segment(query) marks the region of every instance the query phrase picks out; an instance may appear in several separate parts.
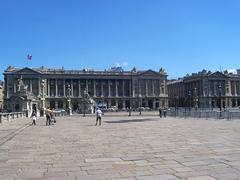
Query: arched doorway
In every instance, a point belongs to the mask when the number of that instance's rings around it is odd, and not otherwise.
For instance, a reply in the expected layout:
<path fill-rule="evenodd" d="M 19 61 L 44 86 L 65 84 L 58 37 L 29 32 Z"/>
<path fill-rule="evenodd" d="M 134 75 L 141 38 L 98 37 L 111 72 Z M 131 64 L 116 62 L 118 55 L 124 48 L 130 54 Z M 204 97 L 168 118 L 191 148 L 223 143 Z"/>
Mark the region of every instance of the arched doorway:
<path fill-rule="evenodd" d="M 76 101 L 74 101 L 73 106 L 73 111 L 78 111 L 79 107 L 78 106 L 78 102 Z"/>
<path fill-rule="evenodd" d="M 18 112 L 20 111 L 20 105 L 19 104 L 15 104 L 15 111 Z"/>
<path fill-rule="evenodd" d="M 118 109 L 123 109 L 123 104 L 122 100 L 119 100 L 118 103 Z"/>
<path fill-rule="evenodd" d="M 148 100 L 148 107 L 151 109 L 153 109 L 153 100 L 149 99 L 151 100 Z"/>
<path fill-rule="evenodd" d="M 59 109 L 63 109 L 63 101 L 58 101 L 58 107 Z"/>

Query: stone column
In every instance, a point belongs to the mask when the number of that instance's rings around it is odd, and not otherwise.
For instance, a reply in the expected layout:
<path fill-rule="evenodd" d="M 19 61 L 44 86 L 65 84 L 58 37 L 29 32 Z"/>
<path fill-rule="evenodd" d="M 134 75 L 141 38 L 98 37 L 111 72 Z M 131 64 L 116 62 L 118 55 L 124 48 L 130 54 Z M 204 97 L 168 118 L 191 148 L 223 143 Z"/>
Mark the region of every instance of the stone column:
<path fill-rule="evenodd" d="M 129 84 L 129 96 L 132 97 L 130 96 L 134 97 L 134 88 L 133 83 L 134 85 L 133 80 L 134 79 L 130 79 Z"/>
<path fill-rule="evenodd" d="M 118 85 L 117 87 L 118 82 L 116 78 L 115 83 L 115 87 L 116 93 L 116 97 L 118 97 Z"/>
<path fill-rule="evenodd" d="M 58 101 L 55 101 L 55 109 L 58 109 Z"/>
<path fill-rule="evenodd" d="M 126 105 L 125 100 L 122 100 L 122 103 L 123 109 L 126 109 Z"/>
<path fill-rule="evenodd" d="M 118 110 L 118 99 L 115 100 L 116 104 L 115 105 Z"/>
<path fill-rule="evenodd" d="M 66 106 L 66 101 L 63 101 L 63 107 L 65 110 Z"/>
<path fill-rule="evenodd" d="M 122 80 L 122 84 L 123 92 L 123 98 L 125 95 L 125 89 L 124 84 L 124 80 Z"/>
<path fill-rule="evenodd" d="M 58 81 L 59 80 L 55 79 L 55 89 L 56 93 L 55 91 L 55 96 L 58 96 Z"/>
<path fill-rule="evenodd" d="M 155 96 L 154 89 L 154 80 L 150 80 L 152 81 L 152 95 Z"/>
<path fill-rule="evenodd" d="M 86 80 L 86 90 L 88 94 L 88 80 Z"/>
<path fill-rule="evenodd" d="M 79 90 L 79 97 L 81 97 L 81 82 L 79 78 L 78 82 Z"/>
<path fill-rule="evenodd" d="M 65 88 L 66 88 L 65 85 L 65 79 L 63 79 L 63 96 L 66 97 Z"/>
<path fill-rule="evenodd" d="M 154 98 L 153 103 L 153 108 L 155 111 L 156 107 L 156 100 Z"/>
<path fill-rule="evenodd" d="M 50 79 L 47 79 L 47 83 L 48 91 L 48 96 L 50 97 L 51 96 L 50 93 Z"/>
<path fill-rule="evenodd" d="M 94 78 L 93 82 L 94 86 L 93 92 L 94 90 L 93 95 L 95 98 L 96 96 L 96 82 Z"/>
<path fill-rule="evenodd" d="M 38 96 L 40 96 L 41 92 L 41 80 L 42 79 L 38 78 Z M 41 97 L 42 97 L 42 96 L 41 95 Z"/>
<path fill-rule="evenodd" d="M 161 94 L 161 80 L 157 80 L 159 81 L 159 88 L 158 86 L 159 90 L 159 97 Z"/>
<path fill-rule="evenodd" d="M 229 79 L 228 83 L 229 93 L 230 97 L 232 95 L 231 92 L 231 81 Z"/>
<path fill-rule="evenodd" d="M 32 79 L 30 79 L 30 92 L 32 92 Z"/>
<path fill-rule="evenodd" d="M 112 96 L 111 95 L 110 80 L 108 80 L 108 97 Z"/>
<path fill-rule="evenodd" d="M 16 93 L 17 91 L 17 85 L 15 81 L 13 83 L 13 92 Z M 0 108 L 1 108 L 1 107 L 0 106 Z M 0 119 L 0 121 L 1 121 L 1 120 Z"/>
<path fill-rule="evenodd" d="M 138 87 L 139 91 L 138 89 L 139 93 L 138 91 L 138 96 L 142 96 L 141 89 L 141 82 L 142 81 L 138 80 Z"/>
<path fill-rule="evenodd" d="M 165 96 L 166 92 L 166 81 L 164 79 L 163 84 L 163 93 Z"/>
<path fill-rule="evenodd" d="M 228 101 L 229 105 L 227 106 L 232 107 L 232 102 L 231 98 L 228 98 Z"/>
<path fill-rule="evenodd" d="M 73 80 L 71 78 L 71 95 L 73 98 Z"/>
<path fill-rule="evenodd" d="M 103 93 L 104 95 L 103 90 L 103 80 L 100 81 L 101 85 L 101 97 L 103 97 Z"/>
<path fill-rule="evenodd" d="M 146 96 L 148 96 L 148 91 L 147 80 L 145 80 L 145 84 L 146 92 Z"/>
<path fill-rule="evenodd" d="M 237 82 L 235 80 L 234 85 L 234 95 L 237 96 Z"/>

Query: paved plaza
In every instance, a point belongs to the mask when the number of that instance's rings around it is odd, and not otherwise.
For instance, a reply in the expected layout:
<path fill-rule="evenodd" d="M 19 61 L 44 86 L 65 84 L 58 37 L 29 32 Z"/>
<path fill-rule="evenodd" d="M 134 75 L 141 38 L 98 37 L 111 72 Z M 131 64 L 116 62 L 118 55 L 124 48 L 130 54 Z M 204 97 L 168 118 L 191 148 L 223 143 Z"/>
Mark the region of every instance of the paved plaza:
<path fill-rule="evenodd" d="M 103 118 L 102 126 L 94 126 L 95 122 L 95 116 L 90 116 L 84 117 L 75 115 L 57 118 L 57 124 L 50 126 L 45 126 L 45 118 L 38 119 L 37 126 L 29 126 L 30 119 L 18 119 L 14 121 L 0 124 L 0 180 L 10 179 L 25 180 L 46 179 L 50 180 L 61 179 L 65 180 L 106 179 L 153 180 L 151 179 L 164 180 L 176 180 L 180 179 L 191 180 L 235 180 L 240 179 L 240 120 L 229 121 L 225 120 L 198 119 L 188 118 L 190 119 L 168 117 L 160 119 L 157 114 L 153 115 L 135 116 L 128 117 L 126 113 L 118 113 L 114 114 L 106 114 Z"/>

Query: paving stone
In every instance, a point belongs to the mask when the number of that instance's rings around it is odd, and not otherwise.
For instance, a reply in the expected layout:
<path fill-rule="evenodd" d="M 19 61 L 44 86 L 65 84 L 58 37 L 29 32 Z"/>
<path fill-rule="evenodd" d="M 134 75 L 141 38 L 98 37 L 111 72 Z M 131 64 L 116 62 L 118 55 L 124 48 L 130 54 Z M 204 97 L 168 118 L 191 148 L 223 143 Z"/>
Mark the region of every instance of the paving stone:
<path fill-rule="evenodd" d="M 215 178 L 208 176 L 200 176 L 196 177 L 189 178 L 186 180 L 217 180 Z"/>
<path fill-rule="evenodd" d="M 103 121 L 102 126 L 94 126 L 95 120 L 95 116 L 90 116 L 84 117 L 76 115 L 63 117 L 57 117 L 57 123 L 53 126 L 45 126 L 45 118 L 39 118 L 36 127 L 28 126 L 18 133 L 0 145 L 0 179 L 15 179 L 19 178 L 26 179 L 114 179 L 170 179 L 211 178 L 223 180 L 230 180 L 240 179 L 240 121 L 215 121 L 202 119 L 182 118 L 165 118 L 160 120 L 158 116 L 136 115 L 130 117 L 126 116 L 126 112 L 120 112 L 112 115 L 107 113 L 103 117 Z M 31 121 L 29 118 L 0 125 L 0 139 L 12 133 L 16 132 Z M 145 121 L 138 121 L 142 119 Z"/>
<path fill-rule="evenodd" d="M 165 175 L 157 175 L 147 176 L 143 176 L 137 177 L 137 180 L 178 180 L 180 179 L 175 176 L 168 174 Z"/>

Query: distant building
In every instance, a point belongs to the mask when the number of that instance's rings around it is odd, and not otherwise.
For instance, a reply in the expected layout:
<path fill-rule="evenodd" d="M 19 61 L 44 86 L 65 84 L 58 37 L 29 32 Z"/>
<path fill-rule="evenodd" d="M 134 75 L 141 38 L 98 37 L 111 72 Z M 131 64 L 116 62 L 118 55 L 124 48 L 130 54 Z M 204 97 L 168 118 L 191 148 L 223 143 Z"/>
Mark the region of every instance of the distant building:
<path fill-rule="evenodd" d="M 0 81 L 0 112 L 2 112 L 3 108 L 3 95 L 4 89 L 4 85 L 3 81 Z"/>
<path fill-rule="evenodd" d="M 169 81 L 168 84 L 169 106 L 174 106 L 197 107 L 208 108 L 225 107 L 233 107 L 240 106 L 240 74 L 233 74 L 226 71 L 223 73 L 218 71 L 213 73 L 209 71 L 203 70 L 202 72 L 194 73 L 191 75 L 187 75 L 179 80 Z"/>
<path fill-rule="evenodd" d="M 70 98 L 72 103 L 71 108 L 75 111 L 82 112 L 81 105 L 85 91 L 96 102 L 96 106 L 99 104 L 106 104 L 108 107 L 115 106 L 119 109 L 124 109 L 142 107 L 147 107 L 154 109 L 168 106 L 168 99 L 166 81 L 167 76 L 166 72 L 162 69 L 158 72 L 151 70 L 137 71 L 135 67 L 132 71 L 112 70 L 99 71 L 89 70 L 76 70 L 52 69 L 43 67 L 39 68 L 22 68 L 8 67 L 4 73 L 5 86 L 6 92 L 4 97 L 7 109 L 10 111 L 29 111 L 30 114 L 34 110 L 39 111 L 42 107 L 59 108 L 64 109 L 68 108 L 68 98 Z"/>
<path fill-rule="evenodd" d="M 240 75 L 240 69 L 235 70 L 238 72 L 236 73 Z"/>

